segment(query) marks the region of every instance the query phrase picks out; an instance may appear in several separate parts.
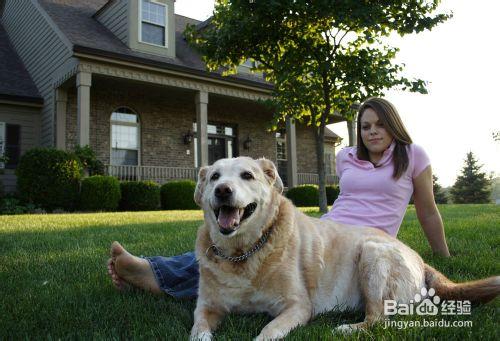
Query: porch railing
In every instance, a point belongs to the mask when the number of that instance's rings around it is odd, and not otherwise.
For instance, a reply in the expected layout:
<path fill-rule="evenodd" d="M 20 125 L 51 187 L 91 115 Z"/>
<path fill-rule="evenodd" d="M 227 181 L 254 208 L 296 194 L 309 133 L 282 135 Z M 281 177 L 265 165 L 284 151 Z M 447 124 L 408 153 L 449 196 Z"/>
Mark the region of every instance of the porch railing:
<path fill-rule="evenodd" d="M 162 184 L 172 180 L 190 179 L 196 181 L 197 177 L 197 173 L 195 168 L 170 167 L 154 166 L 141 166 L 119 165 L 105 165 L 105 173 L 108 175 L 114 176 L 123 181 L 133 181 L 150 180 Z"/>
<path fill-rule="evenodd" d="M 160 184 L 173 180 L 190 179 L 196 181 L 197 179 L 197 172 L 195 168 L 172 167 L 152 166 L 141 166 L 119 165 L 105 165 L 105 173 L 108 175 L 114 176 L 123 181 L 148 180 L 154 181 Z M 312 173 L 298 173 L 298 184 L 319 184 L 319 178 L 318 174 Z M 338 176 L 330 174 L 326 176 L 326 185 L 338 184 Z"/>
<path fill-rule="evenodd" d="M 319 175 L 315 173 L 298 173 L 297 176 L 299 185 L 306 184 L 314 184 L 318 185 L 319 183 Z M 326 184 L 329 185 L 338 184 L 339 180 L 337 175 L 327 174 L 326 177 Z"/>

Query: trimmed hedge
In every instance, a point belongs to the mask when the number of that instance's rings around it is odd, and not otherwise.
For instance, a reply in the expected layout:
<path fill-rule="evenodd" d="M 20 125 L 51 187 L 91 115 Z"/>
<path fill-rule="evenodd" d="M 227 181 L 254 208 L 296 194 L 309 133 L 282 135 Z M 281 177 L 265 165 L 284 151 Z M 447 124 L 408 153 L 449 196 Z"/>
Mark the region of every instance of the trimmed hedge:
<path fill-rule="evenodd" d="M 293 201 L 295 206 L 302 207 L 318 206 L 318 199 L 319 195 L 318 186 L 314 185 L 299 185 L 301 186 L 294 187 L 290 189 L 286 193 L 286 197 Z"/>
<path fill-rule="evenodd" d="M 52 148 L 33 148 L 25 153 L 21 158 L 18 166 L 16 170 L 18 189 L 23 200 L 41 207 L 50 211 L 59 208 L 67 210 L 73 210 L 77 204 L 79 192 L 80 180 L 82 172 L 82 167 L 77 157 L 72 153 Z"/>
<path fill-rule="evenodd" d="M 119 181 L 115 177 L 109 176 L 104 176 L 96 175 L 83 179 L 81 184 L 80 201 L 80 209 L 86 211 L 115 211 L 119 205 L 121 196 L 120 185 Z"/>
<path fill-rule="evenodd" d="M 174 181 L 168 182 L 161 186 L 161 208 L 165 210 L 186 210 L 197 209 L 198 207 L 194 200 L 194 193 L 196 185 L 195 181 L 189 180 L 182 180 L 178 181 Z"/>
<path fill-rule="evenodd" d="M 120 185 L 121 191 L 120 210 L 125 211 L 140 211 L 157 210 L 160 205 L 160 189 L 159 185 L 152 181 L 131 181 L 127 182 L 121 182 Z"/>
<path fill-rule="evenodd" d="M 306 185 L 302 185 L 289 189 L 286 193 L 286 197 L 293 201 L 295 206 L 302 207 L 319 206 L 319 190 L 317 185 L 307 184 Z M 327 204 L 331 206 L 337 198 L 340 191 L 338 185 L 327 185 L 326 188 Z"/>
<path fill-rule="evenodd" d="M 340 191 L 338 185 L 327 185 L 326 188 L 327 203 L 328 205 L 332 205 L 339 195 Z"/>

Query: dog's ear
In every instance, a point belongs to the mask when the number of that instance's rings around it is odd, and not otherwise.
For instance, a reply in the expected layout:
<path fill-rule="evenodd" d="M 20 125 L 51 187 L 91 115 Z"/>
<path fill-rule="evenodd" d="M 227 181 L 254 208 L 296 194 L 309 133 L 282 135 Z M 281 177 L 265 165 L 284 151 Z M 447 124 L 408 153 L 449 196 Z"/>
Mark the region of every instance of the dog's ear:
<path fill-rule="evenodd" d="M 202 205 L 201 199 L 202 197 L 205 186 L 206 180 L 206 176 L 210 167 L 208 166 L 204 166 L 199 169 L 198 175 L 198 179 L 195 190 L 194 195 L 194 200 L 197 205 L 201 207 Z"/>
<path fill-rule="evenodd" d="M 270 185 L 275 187 L 278 191 L 279 193 L 283 193 L 283 183 L 273 162 L 267 159 L 263 158 L 257 160 L 258 163 L 263 171 L 266 178 L 270 184 Z"/>

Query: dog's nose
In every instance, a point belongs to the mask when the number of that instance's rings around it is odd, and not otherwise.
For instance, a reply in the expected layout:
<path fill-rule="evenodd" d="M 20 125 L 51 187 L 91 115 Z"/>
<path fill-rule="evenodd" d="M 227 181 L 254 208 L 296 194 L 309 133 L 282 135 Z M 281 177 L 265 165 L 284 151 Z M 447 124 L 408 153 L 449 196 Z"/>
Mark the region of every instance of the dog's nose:
<path fill-rule="evenodd" d="M 233 191 L 232 189 L 229 185 L 225 184 L 219 184 L 215 189 L 215 195 L 218 199 L 223 200 L 227 199 L 232 196 Z"/>

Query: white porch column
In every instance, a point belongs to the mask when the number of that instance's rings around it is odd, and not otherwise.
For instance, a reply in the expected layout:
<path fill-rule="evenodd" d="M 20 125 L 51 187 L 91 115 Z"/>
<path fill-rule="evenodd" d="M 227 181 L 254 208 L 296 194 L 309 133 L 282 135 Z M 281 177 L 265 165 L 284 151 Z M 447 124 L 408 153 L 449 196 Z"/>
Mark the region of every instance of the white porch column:
<path fill-rule="evenodd" d="M 351 120 L 353 121 L 347 121 L 347 126 L 349 137 L 349 146 L 355 146 L 356 144 L 356 119 Z"/>
<path fill-rule="evenodd" d="M 197 133 L 197 149 L 198 167 L 200 167 L 208 165 L 208 136 L 207 132 L 208 118 L 208 92 L 203 91 L 199 91 L 195 97 L 196 111 Z"/>
<path fill-rule="evenodd" d="M 56 111 L 56 148 L 62 150 L 66 150 L 66 124 L 67 102 L 67 90 L 60 87 L 55 89 Z"/>
<path fill-rule="evenodd" d="M 77 73 L 76 87 L 77 85 L 77 143 L 81 146 L 89 145 L 90 123 L 90 91 L 92 75 L 91 73 L 81 71 Z"/>
<path fill-rule="evenodd" d="M 296 136 L 295 122 L 290 118 L 286 118 L 286 135 L 287 157 L 287 187 L 290 188 L 294 187 L 298 185 L 297 164 Z"/>

